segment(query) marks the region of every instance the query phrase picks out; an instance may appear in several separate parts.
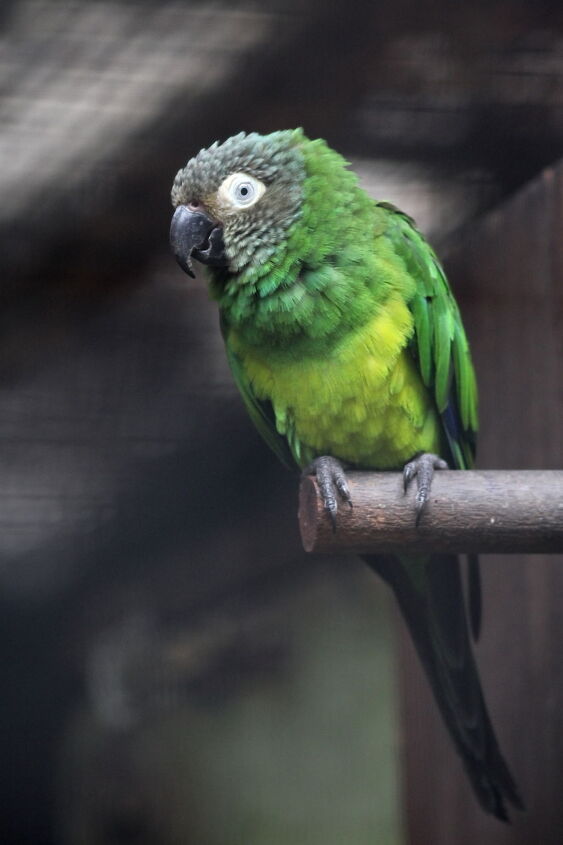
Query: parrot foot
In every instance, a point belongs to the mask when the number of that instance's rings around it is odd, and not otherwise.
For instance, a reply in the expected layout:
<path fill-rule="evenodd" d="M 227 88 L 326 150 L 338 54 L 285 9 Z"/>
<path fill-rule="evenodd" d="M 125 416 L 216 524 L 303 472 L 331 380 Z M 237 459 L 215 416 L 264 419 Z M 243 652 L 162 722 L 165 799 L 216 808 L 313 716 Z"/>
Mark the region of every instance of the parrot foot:
<path fill-rule="evenodd" d="M 405 494 L 412 479 L 417 476 L 417 491 L 415 500 L 416 516 L 415 522 L 417 526 L 429 497 L 431 485 L 435 470 L 443 470 L 449 468 L 447 462 L 440 458 L 439 456 L 432 453 L 420 453 L 404 466 L 403 473 L 403 483 Z"/>
<path fill-rule="evenodd" d="M 336 520 L 338 509 L 338 499 L 344 500 L 351 509 L 352 505 L 351 495 L 344 470 L 340 462 L 331 456 L 322 456 L 313 460 L 309 466 L 304 470 L 304 474 L 316 476 L 317 481 L 324 508 L 331 520 L 334 533 L 336 530 Z"/>

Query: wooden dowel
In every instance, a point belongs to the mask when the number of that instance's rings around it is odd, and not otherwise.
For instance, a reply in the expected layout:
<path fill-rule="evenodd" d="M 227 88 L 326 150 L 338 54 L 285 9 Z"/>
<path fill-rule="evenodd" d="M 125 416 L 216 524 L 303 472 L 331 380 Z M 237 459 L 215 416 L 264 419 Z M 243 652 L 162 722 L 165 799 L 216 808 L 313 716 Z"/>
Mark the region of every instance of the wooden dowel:
<path fill-rule="evenodd" d="M 563 470 L 522 471 L 437 471 L 434 477 L 430 497 L 417 527 L 415 521 L 416 478 L 405 495 L 401 473 L 350 472 L 347 476 L 353 501 L 352 509 L 342 502 L 339 506 L 336 531 L 323 507 L 315 479 L 309 476 L 302 478 L 299 497 L 299 518 L 302 541 L 306 551 L 327 553 L 436 552 L 465 553 L 548 553 L 563 552 Z"/>

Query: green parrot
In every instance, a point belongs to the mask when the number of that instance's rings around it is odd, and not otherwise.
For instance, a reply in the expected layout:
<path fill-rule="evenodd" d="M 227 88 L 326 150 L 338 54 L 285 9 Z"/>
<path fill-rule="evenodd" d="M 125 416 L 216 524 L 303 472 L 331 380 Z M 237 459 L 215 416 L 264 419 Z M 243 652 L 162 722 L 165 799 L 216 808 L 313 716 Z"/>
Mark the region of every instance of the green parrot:
<path fill-rule="evenodd" d="M 211 297 L 218 302 L 228 361 L 248 412 L 262 436 L 284 463 L 316 476 L 328 517 L 336 527 L 339 502 L 351 504 L 345 469 L 403 470 L 405 489 L 413 478 L 417 479 L 416 520 L 424 509 L 435 469 L 472 467 L 477 423 L 476 382 L 460 314 L 439 261 L 410 218 L 389 203 L 375 201 L 362 190 L 345 160 L 322 140 L 311 140 L 298 128 L 263 135 L 242 133 L 200 151 L 176 176 L 172 190 L 171 246 L 181 267 L 192 276 L 192 258 L 206 265 Z M 519 809 L 523 807 L 516 785 L 501 754 L 485 704 L 471 646 L 459 561 L 452 556 L 371 557 L 365 560 L 388 583 L 395 594 L 442 715 L 481 806 L 500 819 L 507 820 L 506 800 Z M 478 633 L 480 613 L 478 566 L 470 562 L 470 617 L 474 635 Z"/>

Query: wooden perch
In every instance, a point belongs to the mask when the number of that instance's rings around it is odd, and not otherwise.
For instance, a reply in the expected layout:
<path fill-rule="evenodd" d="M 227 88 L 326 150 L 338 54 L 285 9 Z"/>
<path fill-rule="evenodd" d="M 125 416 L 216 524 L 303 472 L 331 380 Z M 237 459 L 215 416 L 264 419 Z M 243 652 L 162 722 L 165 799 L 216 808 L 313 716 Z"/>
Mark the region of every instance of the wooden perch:
<path fill-rule="evenodd" d="M 550 470 L 530 471 L 443 471 L 435 473 L 430 497 L 419 523 L 415 526 L 415 509 L 416 479 L 412 482 L 407 493 L 403 492 L 402 473 L 351 472 L 347 475 L 352 497 L 353 509 L 342 502 L 339 506 L 336 531 L 323 507 L 315 479 L 307 476 L 302 479 L 299 497 L 299 518 L 302 541 L 306 551 L 328 553 L 434 552 L 475 553 L 551 553 L 563 551 L 563 471 Z"/>

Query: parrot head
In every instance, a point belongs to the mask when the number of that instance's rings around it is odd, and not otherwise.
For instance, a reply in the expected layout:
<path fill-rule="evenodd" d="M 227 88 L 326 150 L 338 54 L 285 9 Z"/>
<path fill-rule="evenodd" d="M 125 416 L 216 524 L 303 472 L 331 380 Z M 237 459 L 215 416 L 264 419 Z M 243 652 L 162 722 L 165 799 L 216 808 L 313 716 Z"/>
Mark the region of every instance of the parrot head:
<path fill-rule="evenodd" d="M 275 132 L 266 136 L 242 133 L 200 151 L 175 177 L 171 197 L 175 208 L 170 231 L 171 245 L 179 264 L 186 273 L 193 276 L 192 257 L 207 265 L 225 268 L 232 273 L 263 264 L 285 237 L 288 229 L 301 213 L 305 168 L 302 146 L 307 140 L 300 129 Z"/>

